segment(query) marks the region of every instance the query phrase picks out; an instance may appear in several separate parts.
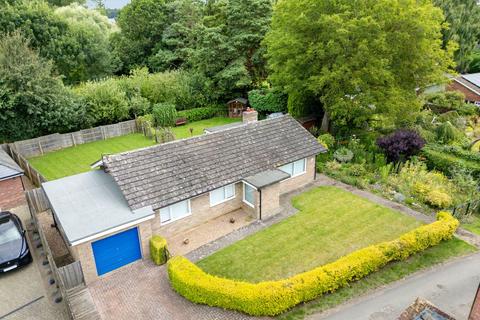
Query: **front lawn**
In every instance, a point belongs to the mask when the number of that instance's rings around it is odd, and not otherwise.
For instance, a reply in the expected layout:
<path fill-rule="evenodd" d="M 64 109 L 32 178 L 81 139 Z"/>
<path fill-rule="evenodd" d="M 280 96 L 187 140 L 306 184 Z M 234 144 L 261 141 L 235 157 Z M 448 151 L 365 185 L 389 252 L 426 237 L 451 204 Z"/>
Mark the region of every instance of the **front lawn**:
<path fill-rule="evenodd" d="M 475 214 L 474 214 L 470 217 L 468 222 L 464 222 L 462 223 L 462 227 L 467 230 L 478 235 L 480 235 L 480 219 L 479 215 Z"/>
<path fill-rule="evenodd" d="M 384 241 L 392 240 L 404 233 L 420 225 L 415 219 L 404 215 L 338 188 L 325 186 L 312 189 L 292 199 L 293 205 L 301 211 L 283 221 L 246 238 L 198 262 L 199 266 L 207 272 L 218 276 L 254 282 L 284 278 L 333 261 L 355 250 Z"/>
<path fill-rule="evenodd" d="M 102 154 L 113 154 L 127 151 L 149 146 L 154 145 L 154 141 L 146 138 L 141 134 L 129 134 L 131 135 L 122 136 L 80 145 L 48 153 L 42 156 L 34 157 L 29 159 L 30 164 L 36 169 L 48 180 L 52 180 L 84 172 L 91 170 L 90 165 L 101 158 Z M 205 128 L 227 124 L 238 121 L 239 119 L 217 117 L 210 119 L 193 122 L 172 129 L 176 139 L 180 139 L 202 134 Z M 190 128 L 193 128 L 193 134 L 190 133 Z"/>

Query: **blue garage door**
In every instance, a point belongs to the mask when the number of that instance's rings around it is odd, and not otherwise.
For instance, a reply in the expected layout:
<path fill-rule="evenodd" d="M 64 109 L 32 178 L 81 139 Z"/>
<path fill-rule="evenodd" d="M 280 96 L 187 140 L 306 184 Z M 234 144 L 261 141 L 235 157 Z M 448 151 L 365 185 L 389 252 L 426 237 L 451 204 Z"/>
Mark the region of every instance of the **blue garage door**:
<path fill-rule="evenodd" d="M 101 275 L 126 265 L 141 258 L 141 253 L 139 243 L 138 232 L 137 227 L 129 230 L 122 232 L 92 243 L 92 247 L 96 265 L 97 274 Z"/>

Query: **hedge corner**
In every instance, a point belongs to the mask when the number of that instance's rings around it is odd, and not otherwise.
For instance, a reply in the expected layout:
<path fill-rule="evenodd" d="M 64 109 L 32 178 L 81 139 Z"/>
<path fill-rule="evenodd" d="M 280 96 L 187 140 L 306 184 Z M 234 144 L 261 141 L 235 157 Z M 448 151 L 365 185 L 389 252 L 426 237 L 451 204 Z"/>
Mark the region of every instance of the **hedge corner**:
<path fill-rule="evenodd" d="M 167 247 L 167 240 L 162 237 L 158 235 L 153 235 L 151 239 L 150 240 L 150 253 L 152 261 L 157 265 L 162 265 L 166 263 L 168 254 Z"/>

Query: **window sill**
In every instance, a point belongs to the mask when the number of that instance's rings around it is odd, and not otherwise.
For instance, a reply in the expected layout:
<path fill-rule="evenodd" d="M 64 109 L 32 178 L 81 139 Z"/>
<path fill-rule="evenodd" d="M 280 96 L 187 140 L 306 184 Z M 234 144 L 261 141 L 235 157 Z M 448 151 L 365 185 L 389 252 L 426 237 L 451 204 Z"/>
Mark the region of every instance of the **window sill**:
<path fill-rule="evenodd" d="M 183 219 L 188 217 L 192 215 L 192 213 L 191 212 L 186 215 L 179 218 L 173 220 L 169 220 L 164 222 L 160 221 L 160 226 L 164 226 L 169 224 Z"/>
<path fill-rule="evenodd" d="M 244 203 L 251 207 L 251 208 L 255 208 L 256 207 L 252 204 L 243 199 L 242 202 L 243 200 L 243 204 Z"/>

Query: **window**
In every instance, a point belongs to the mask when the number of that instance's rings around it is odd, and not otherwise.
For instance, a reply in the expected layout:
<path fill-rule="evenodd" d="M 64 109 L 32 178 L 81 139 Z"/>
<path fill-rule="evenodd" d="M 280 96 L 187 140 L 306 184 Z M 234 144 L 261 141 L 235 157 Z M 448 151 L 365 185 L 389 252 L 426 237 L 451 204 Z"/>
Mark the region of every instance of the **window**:
<path fill-rule="evenodd" d="M 306 159 L 302 159 L 282 166 L 278 168 L 278 169 L 283 171 L 287 173 L 292 177 L 300 175 L 306 172 Z"/>
<path fill-rule="evenodd" d="M 231 184 L 224 187 L 216 189 L 210 192 L 210 206 L 214 206 L 221 203 L 229 200 L 235 197 L 235 184 Z"/>
<path fill-rule="evenodd" d="M 191 214 L 190 205 L 190 200 L 186 200 L 161 209 L 160 210 L 160 219 L 161 223 L 167 223 L 175 221 L 185 217 Z"/>
<path fill-rule="evenodd" d="M 243 201 L 249 205 L 249 206 L 254 207 L 254 195 L 255 189 L 251 186 L 248 184 L 244 183 L 243 186 Z"/>

